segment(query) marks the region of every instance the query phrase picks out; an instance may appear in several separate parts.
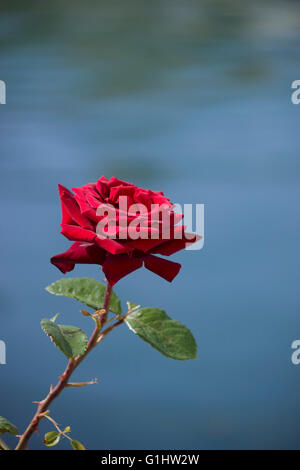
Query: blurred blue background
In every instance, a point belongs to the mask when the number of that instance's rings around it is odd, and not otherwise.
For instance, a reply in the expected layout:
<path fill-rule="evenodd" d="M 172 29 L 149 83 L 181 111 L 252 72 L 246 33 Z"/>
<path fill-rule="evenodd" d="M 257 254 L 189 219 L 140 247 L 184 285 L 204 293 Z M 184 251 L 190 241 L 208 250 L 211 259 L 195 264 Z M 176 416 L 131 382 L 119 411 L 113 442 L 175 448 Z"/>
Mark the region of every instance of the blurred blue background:
<path fill-rule="evenodd" d="M 104 175 L 127 179 L 141 186 L 163 191 L 176 203 L 205 203 L 205 247 L 200 251 L 184 251 L 172 258 L 184 265 L 172 285 L 146 270 L 139 270 L 118 283 L 115 290 L 125 306 L 126 299 L 147 306 L 158 306 L 191 328 L 198 343 L 198 361 L 176 362 L 165 358 L 122 326 L 77 370 L 75 380 L 99 379 L 99 385 L 77 390 L 67 390 L 52 407 L 52 415 L 62 426 L 71 424 L 73 436 L 91 449 L 159 449 L 300 448 L 300 366 L 291 365 L 291 342 L 300 338 L 299 303 L 299 198 L 300 192 L 299 139 L 300 107 L 291 104 L 291 83 L 299 77 L 300 2 L 296 1 L 184 0 L 55 1 L 50 2 L 14 1 L 0 7 L 0 79 L 7 83 L 7 104 L 0 107 L 1 144 L 0 203 L 1 210 L 0 337 L 7 345 L 7 365 L 0 367 L 1 413 L 23 430 L 35 410 L 32 401 L 43 398 L 64 367 L 65 359 L 40 330 L 40 318 L 62 312 L 61 321 L 91 329 L 92 325 L 79 314 L 79 303 L 49 295 L 43 288 L 62 276 L 49 262 L 49 257 L 66 249 L 70 243 L 60 235 L 60 209 L 56 183 L 69 187 L 82 185 Z M 70 276 L 104 277 L 95 266 L 79 266 Z M 52 427 L 46 422 L 31 442 L 31 448 L 42 448 L 42 435 Z M 67 441 L 59 448 L 70 448 Z"/>

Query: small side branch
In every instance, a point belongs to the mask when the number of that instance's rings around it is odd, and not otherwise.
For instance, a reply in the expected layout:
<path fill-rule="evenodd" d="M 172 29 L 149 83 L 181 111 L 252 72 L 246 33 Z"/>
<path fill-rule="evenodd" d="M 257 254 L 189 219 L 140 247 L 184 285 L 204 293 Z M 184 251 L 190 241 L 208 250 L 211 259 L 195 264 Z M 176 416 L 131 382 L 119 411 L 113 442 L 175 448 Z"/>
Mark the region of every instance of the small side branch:
<path fill-rule="evenodd" d="M 66 384 L 66 388 L 71 387 L 77 388 L 86 386 L 96 384 L 98 383 L 98 379 L 96 378 L 91 381 L 87 382 L 69 382 Z"/>
<path fill-rule="evenodd" d="M 60 376 L 60 380 L 54 388 L 51 386 L 49 393 L 45 399 L 38 403 L 38 408 L 32 420 L 22 436 L 21 434 L 16 450 L 24 450 L 28 448 L 28 442 L 38 427 L 40 420 L 46 417 L 45 413 L 47 412 L 52 402 L 61 394 L 64 389 L 74 385 L 75 384 L 70 385 L 69 379 L 75 370 L 95 346 L 97 345 L 100 332 L 106 321 L 112 292 L 112 286 L 107 282 L 106 290 L 103 308 L 99 313 L 95 328 L 89 340 L 86 351 L 83 355 L 79 356 L 74 359 L 70 359 L 64 373 Z"/>

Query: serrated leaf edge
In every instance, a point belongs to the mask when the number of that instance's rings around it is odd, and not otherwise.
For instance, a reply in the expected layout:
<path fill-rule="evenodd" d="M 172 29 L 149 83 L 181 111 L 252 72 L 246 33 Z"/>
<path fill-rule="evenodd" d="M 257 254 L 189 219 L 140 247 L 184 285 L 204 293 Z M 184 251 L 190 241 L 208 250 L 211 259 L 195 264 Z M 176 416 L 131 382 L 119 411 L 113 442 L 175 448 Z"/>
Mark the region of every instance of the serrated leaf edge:
<path fill-rule="evenodd" d="M 43 320 L 45 320 L 52 321 L 57 327 L 62 326 L 73 326 L 71 325 L 63 325 L 57 324 L 53 321 L 51 319 L 45 318 L 41 320 L 41 327 L 44 332 L 50 339 L 55 345 L 63 354 L 69 358 L 73 358 L 77 356 L 70 355 L 72 356 L 67 355 L 60 346 L 60 345 L 56 343 L 52 335 L 48 333 L 45 329 L 42 324 Z M 81 330 L 84 333 L 87 339 L 86 338 L 86 342 L 84 350 L 82 354 L 80 355 L 83 355 L 86 351 L 88 344 L 88 339 L 85 332 L 80 328 L 77 329 Z M 66 341 L 66 342 L 72 351 L 72 349 Z"/>

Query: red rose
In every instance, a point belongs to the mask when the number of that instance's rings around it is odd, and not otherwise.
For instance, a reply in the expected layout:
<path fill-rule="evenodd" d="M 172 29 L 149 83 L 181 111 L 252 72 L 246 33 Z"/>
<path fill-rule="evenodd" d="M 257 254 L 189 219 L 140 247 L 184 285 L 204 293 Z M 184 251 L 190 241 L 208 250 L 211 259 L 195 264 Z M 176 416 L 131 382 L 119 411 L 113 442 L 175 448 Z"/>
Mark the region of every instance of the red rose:
<path fill-rule="evenodd" d="M 113 285 L 123 277 L 144 265 L 148 269 L 171 282 L 180 270 L 181 265 L 154 255 L 158 254 L 168 256 L 185 248 L 187 244 L 195 242 L 199 237 L 186 234 L 184 225 L 176 225 L 182 218 L 183 214 L 175 214 L 169 199 L 160 191 L 153 191 L 140 188 L 132 184 L 113 177 L 109 180 L 103 176 L 95 183 L 91 183 L 79 188 L 73 188 L 75 195 L 59 184 L 59 192 L 62 210 L 62 233 L 65 237 L 74 242 L 66 252 L 52 257 L 50 261 L 64 273 L 71 271 L 77 263 L 84 264 L 96 264 L 101 265 L 108 281 Z"/>

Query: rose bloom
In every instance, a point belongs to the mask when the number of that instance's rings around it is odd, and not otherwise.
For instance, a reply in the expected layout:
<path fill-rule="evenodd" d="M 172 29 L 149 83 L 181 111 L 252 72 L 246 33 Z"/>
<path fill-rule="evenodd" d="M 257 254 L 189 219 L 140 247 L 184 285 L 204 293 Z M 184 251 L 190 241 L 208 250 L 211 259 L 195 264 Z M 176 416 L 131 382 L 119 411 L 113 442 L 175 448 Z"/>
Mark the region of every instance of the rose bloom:
<path fill-rule="evenodd" d="M 176 214 L 170 201 L 161 191 L 154 191 L 140 188 L 131 183 L 113 177 L 108 179 L 103 176 L 95 183 L 91 183 L 78 188 L 73 188 L 74 194 L 59 184 L 59 193 L 62 210 L 62 234 L 68 239 L 74 242 L 68 250 L 51 258 L 51 262 L 64 273 L 72 271 L 76 264 L 94 264 L 101 265 L 108 282 L 113 285 L 126 275 L 144 266 L 149 270 L 171 282 L 179 272 L 181 265 L 155 255 L 169 256 L 183 249 L 188 245 L 197 241 L 200 237 L 186 233 L 184 225 L 176 225 L 183 219 L 183 214 Z"/>

